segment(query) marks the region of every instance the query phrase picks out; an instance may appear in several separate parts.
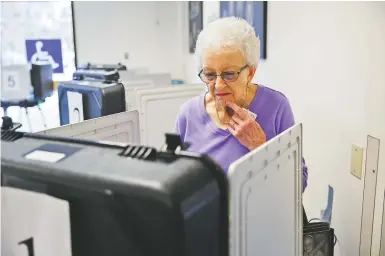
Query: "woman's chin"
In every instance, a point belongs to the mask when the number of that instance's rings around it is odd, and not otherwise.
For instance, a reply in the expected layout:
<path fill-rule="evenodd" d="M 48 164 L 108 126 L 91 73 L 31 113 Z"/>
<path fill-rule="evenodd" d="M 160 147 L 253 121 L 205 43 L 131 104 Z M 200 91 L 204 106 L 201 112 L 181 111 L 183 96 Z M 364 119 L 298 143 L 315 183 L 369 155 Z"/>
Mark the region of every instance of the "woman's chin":
<path fill-rule="evenodd" d="M 226 105 L 226 101 L 235 102 L 235 100 L 233 96 L 231 95 L 227 96 L 223 96 L 219 97 L 217 95 L 216 100 L 217 104 L 219 104 L 223 106 L 224 108 Z"/>

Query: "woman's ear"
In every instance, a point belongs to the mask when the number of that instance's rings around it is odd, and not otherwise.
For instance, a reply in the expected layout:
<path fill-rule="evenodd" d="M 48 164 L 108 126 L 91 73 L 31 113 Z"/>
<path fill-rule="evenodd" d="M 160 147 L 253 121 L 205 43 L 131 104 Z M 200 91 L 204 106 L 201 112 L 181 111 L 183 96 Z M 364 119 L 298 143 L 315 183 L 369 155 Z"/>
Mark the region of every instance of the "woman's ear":
<path fill-rule="evenodd" d="M 250 84 L 256 72 L 256 67 L 254 66 L 249 66 L 249 71 L 248 80 Z"/>

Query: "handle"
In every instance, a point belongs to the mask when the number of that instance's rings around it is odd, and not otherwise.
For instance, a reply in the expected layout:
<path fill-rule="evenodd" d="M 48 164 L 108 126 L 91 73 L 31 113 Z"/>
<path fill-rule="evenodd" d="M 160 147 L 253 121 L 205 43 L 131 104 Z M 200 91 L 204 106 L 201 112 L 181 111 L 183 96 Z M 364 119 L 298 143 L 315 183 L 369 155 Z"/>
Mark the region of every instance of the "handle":
<path fill-rule="evenodd" d="M 115 65 L 113 64 L 95 64 L 87 63 L 87 64 L 79 66 L 78 70 L 79 69 L 86 70 L 98 70 L 111 71 L 116 70 L 123 71 L 127 70 L 127 68 L 126 66 L 119 63 Z"/>
<path fill-rule="evenodd" d="M 87 78 L 88 78 L 105 81 L 111 81 L 118 82 L 120 78 L 118 71 L 105 71 L 97 70 L 99 71 L 93 70 L 77 70 L 73 75 L 73 80 L 84 80 Z"/>

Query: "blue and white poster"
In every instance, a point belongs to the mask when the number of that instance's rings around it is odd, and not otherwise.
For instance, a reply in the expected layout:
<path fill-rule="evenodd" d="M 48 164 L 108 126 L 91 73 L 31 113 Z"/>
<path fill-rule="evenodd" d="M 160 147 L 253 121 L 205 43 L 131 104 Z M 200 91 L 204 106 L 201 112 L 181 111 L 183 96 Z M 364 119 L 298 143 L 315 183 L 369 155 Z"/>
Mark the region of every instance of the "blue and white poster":
<path fill-rule="evenodd" d="M 45 63 L 51 63 L 53 69 L 53 73 L 58 74 L 62 74 L 64 70 L 63 66 L 62 47 L 60 39 L 33 39 L 29 40 L 26 40 L 26 47 L 27 57 L 28 63 L 32 64 Z"/>
<path fill-rule="evenodd" d="M 267 1 L 220 1 L 220 17 L 226 17 L 233 16 L 237 17 L 242 18 L 249 22 L 253 27 L 257 36 L 260 40 L 261 46 L 261 59 L 266 59 L 266 44 L 267 22 Z"/>

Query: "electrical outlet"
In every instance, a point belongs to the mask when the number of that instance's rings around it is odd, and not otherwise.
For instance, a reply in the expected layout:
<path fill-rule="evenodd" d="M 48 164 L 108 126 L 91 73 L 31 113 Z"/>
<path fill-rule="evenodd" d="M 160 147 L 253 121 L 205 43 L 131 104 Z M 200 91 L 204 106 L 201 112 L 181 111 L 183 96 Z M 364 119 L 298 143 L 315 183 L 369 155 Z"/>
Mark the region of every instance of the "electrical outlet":
<path fill-rule="evenodd" d="M 360 179 L 362 178 L 362 171 L 363 157 L 363 153 L 364 149 L 356 145 L 352 145 L 351 154 L 351 174 Z"/>

